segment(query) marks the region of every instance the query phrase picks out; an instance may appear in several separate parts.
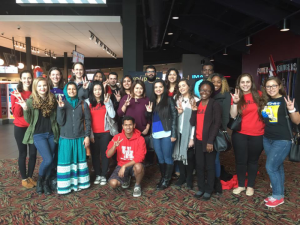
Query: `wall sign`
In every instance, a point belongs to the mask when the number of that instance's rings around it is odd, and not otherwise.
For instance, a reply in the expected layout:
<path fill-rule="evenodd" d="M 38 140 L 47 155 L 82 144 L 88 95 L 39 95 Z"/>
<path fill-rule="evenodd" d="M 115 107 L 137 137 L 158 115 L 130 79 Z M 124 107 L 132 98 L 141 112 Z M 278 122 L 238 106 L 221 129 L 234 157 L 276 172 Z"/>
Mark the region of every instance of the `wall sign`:
<path fill-rule="evenodd" d="M 13 66 L 14 67 L 10 66 L 0 66 L 0 73 L 18 73 L 18 68 Z"/>

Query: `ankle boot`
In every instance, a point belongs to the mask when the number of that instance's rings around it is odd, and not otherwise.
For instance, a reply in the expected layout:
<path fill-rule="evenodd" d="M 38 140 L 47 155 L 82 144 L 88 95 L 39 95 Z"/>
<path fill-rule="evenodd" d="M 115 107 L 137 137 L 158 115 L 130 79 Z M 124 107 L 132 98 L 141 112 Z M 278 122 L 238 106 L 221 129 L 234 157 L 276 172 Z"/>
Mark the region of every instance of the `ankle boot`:
<path fill-rule="evenodd" d="M 163 190 L 167 188 L 170 184 L 170 182 L 172 175 L 174 165 L 172 164 L 166 164 L 165 176 L 163 180 L 162 184 L 159 189 L 158 187 L 157 190 Z"/>
<path fill-rule="evenodd" d="M 44 181 L 43 184 L 43 190 L 45 195 L 50 195 L 52 192 L 50 186 L 50 178 L 51 177 L 47 176 Z"/>
<path fill-rule="evenodd" d="M 175 184 L 175 185 L 180 187 L 182 185 L 185 183 L 186 183 L 186 167 L 183 163 L 182 161 L 177 161 L 178 163 L 180 174 L 179 178 L 178 179 Z"/>
<path fill-rule="evenodd" d="M 220 181 L 220 177 L 216 177 L 215 179 L 214 190 L 215 188 L 215 193 L 218 195 L 222 195 L 222 185 Z"/>
<path fill-rule="evenodd" d="M 161 175 L 160 181 L 158 182 L 156 188 L 159 188 L 161 185 L 165 176 L 165 164 L 159 164 L 160 171 Z"/>
<path fill-rule="evenodd" d="M 43 193 L 43 185 L 44 177 L 39 175 L 38 178 L 36 187 L 36 191 L 39 195 Z"/>

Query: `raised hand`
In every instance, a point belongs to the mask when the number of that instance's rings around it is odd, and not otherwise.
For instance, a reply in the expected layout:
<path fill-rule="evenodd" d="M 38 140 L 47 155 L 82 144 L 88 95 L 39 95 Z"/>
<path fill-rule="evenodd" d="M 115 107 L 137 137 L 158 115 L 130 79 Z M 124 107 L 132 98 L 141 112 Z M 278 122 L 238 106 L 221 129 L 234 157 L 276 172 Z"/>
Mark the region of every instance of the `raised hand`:
<path fill-rule="evenodd" d="M 198 109 L 197 104 L 196 106 L 196 101 L 194 100 L 191 105 L 191 107 L 193 111 L 197 111 Z"/>
<path fill-rule="evenodd" d="M 118 147 L 123 140 L 124 139 L 120 140 L 120 136 L 119 136 L 117 141 L 111 140 L 114 142 L 114 146 L 117 147 Z"/>
<path fill-rule="evenodd" d="M 104 103 L 108 103 L 110 99 L 110 95 L 108 94 L 104 94 Z"/>
<path fill-rule="evenodd" d="M 145 105 L 147 112 L 152 112 L 153 104 L 153 103 L 149 101 L 149 104 L 147 105 Z"/>
<path fill-rule="evenodd" d="M 128 96 L 124 104 L 126 107 L 130 105 L 130 101 L 132 97 L 129 95 Z"/>
<path fill-rule="evenodd" d="M 12 89 L 15 91 L 11 92 L 10 93 L 10 94 L 15 96 L 16 98 L 21 97 L 21 95 L 17 89 L 16 88 Z"/>
<path fill-rule="evenodd" d="M 90 81 L 89 81 L 85 78 L 87 77 L 83 78 L 83 88 L 86 89 L 87 89 L 90 83 Z"/>
<path fill-rule="evenodd" d="M 106 89 L 107 84 L 108 86 L 108 80 L 107 80 L 103 82 L 102 82 L 104 89 L 105 91 Z"/>
<path fill-rule="evenodd" d="M 289 97 L 288 95 L 287 98 L 285 96 L 284 99 L 286 103 L 287 109 L 290 111 L 294 110 L 295 106 L 294 108 L 295 99 L 294 98 L 292 102 Z"/>
<path fill-rule="evenodd" d="M 64 107 L 64 101 L 63 103 L 62 98 L 60 94 L 58 97 L 59 101 L 58 99 L 57 101 L 59 107 Z"/>
<path fill-rule="evenodd" d="M 27 105 L 23 98 L 20 96 L 21 97 L 16 97 L 18 100 L 18 102 L 15 102 L 15 103 L 20 105 L 23 109 L 24 110 L 26 111 L 27 109 Z"/>
<path fill-rule="evenodd" d="M 230 93 L 230 94 L 232 98 L 234 103 L 237 104 L 240 100 L 239 93 L 239 89 L 236 88 L 235 91 L 235 93 L 233 94 Z"/>
<path fill-rule="evenodd" d="M 115 94 L 114 94 L 117 101 L 118 102 L 120 102 L 121 98 L 120 91 L 116 91 Z"/>
<path fill-rule="evenodd" d="M 178 101 L 178 106 L 174 107 L 177 109 L 178 113 L 178 114 L 182 114 L 183 112 L 182 104 L 181 101 Z"/>

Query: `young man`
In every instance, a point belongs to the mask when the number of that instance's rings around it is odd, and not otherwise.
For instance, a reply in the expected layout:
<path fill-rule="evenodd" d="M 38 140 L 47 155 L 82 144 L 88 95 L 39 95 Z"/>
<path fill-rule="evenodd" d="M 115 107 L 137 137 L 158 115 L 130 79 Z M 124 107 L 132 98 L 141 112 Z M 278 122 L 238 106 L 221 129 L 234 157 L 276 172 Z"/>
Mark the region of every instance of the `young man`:
<path fill-rule="evenodd" d="M 141 132 L 135 128 L 135 119 L 129 116 L 125 116 L 122 121 L 122 126 L 123 128 L 122 133 L 115 135 L 108 145 L 106 153 L 107 157 L 110 158 L 117 152 L 117 158 L 118 164 L 114 171 L 109 179 L 109 184 L 112 188 L 116 188 L 122 184 L 122 188 L 128 188 L 130 185 L 130 181 L 132 175 L 136 178 L 136 182 L 133 193 L 133 197 L 137 197 L 141 196 L 141 187 L 140 183 L 144 175 L 144 167 L 142 163 L 145 157 L 146 151 L 145 139 L 141 136 Z"/>
<path fill-rule="evenodd" d="M 150 99 L 153 92 L 153 84 L 156 79 L 156 68 L 154 66 L 150 65 L 146 67 L 146 70 L 145 75 L 147 78 L 147 80 L 143 83 L 145 83 L 146 91 L 146 96 Z"/>
<path fill-rule="evenodd" d="M 199 87 L 199 86 L 201 83 L 203 81 L 208 79 L 210 75 L 214 73 L 214 66 L 211 62 L 207 62 L 203 64 L 202 68 L 202 72 L 201 72 L 203 76 L 203 80 L 202 78 L 196 81 L 195 82 L 194 87 L 193 91 L 194 89 L 194 94 L 199 98 L 200 98 Z"/>
<path fill-rule="evenodd" d="M 112 91 L 111 99 L 113 103 L 115 111 L 118 109 L 120 100 L 121 100 L 120 89 L 117 85 L 118 78 L 118 74 L 115 72 L 110 72 L 110 74 L 108 76 L 108 83 Z M 118 118 L 118 117 L 114 119 L 117 120 Z"/>

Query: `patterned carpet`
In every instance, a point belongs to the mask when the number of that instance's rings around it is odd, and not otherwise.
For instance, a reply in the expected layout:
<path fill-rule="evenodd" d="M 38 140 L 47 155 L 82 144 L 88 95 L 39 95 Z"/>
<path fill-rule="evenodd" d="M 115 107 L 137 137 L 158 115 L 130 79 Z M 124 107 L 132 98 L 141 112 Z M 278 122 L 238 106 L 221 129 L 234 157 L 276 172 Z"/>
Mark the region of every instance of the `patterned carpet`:
<path fill-rule="evenodd" d="M 163 191 L 156 191 L 154 187 L 159 177 L 157 166 L 146 167 L 146 174 L 142 184 L 143 196 L 138 198 L 132 198 L 133 184 L 126 190 L 112 190 L 108 185 L 104 186 L 94 185 L 89 189 L 63 196 L 54 195 L 48 196 L 38 196 L 34 189 L 26 190 L 20 186 L 20 178 L 16 159 L 0 160 L 0 224 L 300 224 L 300 163 L 285 162 L 286 180 L 286 191 L 285 204 L 273 209 L 267 209 L 262 200 L 270 194 L 269 179 L 264 167 L 265 157 L 264 152 L 260 159 L 260 173 L 257 178 L 254 197 L 248 197 L 243 193 L 239 196 L 233 195 L 231 190 L 226 190 L 221 197 L 213 196 L 209 202 L 193 199 L 194 192 L 184 188 L 178 189 L 173 186 Z M 221 161 L 228 172 L 234 174 L 234 158 L 233 151 L 221 153 Z M 37 175 L 38 166 L 34 174 Z M 40 157 L 37 162 L 40 163 Z"/>

